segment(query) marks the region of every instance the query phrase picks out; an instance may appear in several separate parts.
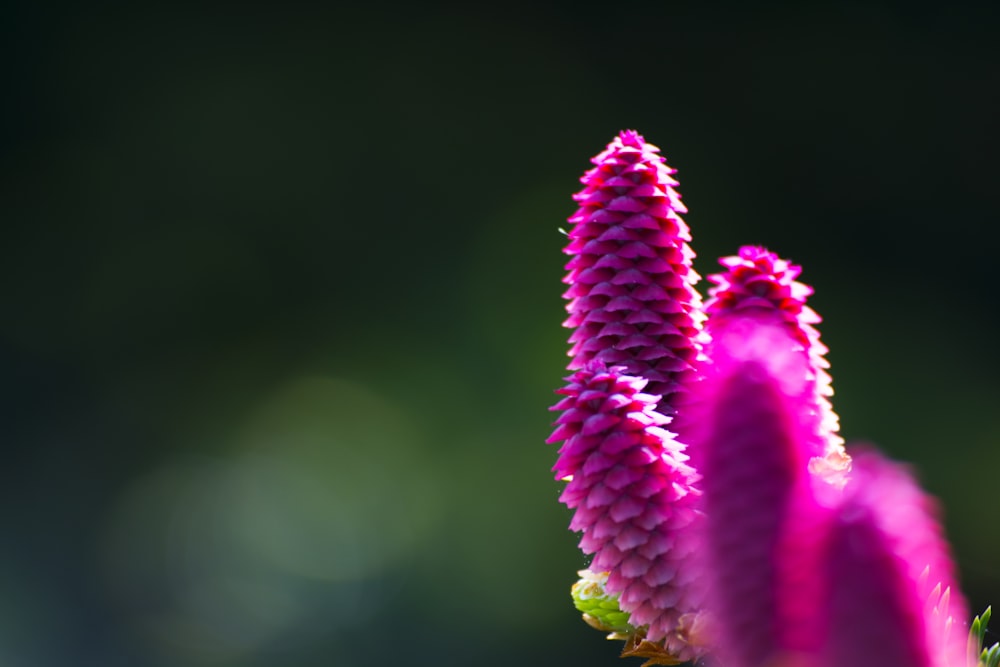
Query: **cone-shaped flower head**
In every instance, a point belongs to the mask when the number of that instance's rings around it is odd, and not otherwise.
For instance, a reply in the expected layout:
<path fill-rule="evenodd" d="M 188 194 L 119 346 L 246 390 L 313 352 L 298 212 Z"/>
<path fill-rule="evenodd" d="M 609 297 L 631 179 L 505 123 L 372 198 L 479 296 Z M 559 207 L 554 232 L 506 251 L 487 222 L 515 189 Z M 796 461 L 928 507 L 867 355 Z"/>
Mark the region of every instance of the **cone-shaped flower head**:
<path fill-rule="evenodd" d="M 833 522 L 824 575 L 834 583 L 824 625 L 829 633 L 820 667 L 884 667 L 889 664 L 910 667 L 970 667 L 976 663 L 975 651 L 970 654 L 966 638 L 967 605 L 956 583 L 955 567 L 940 527 L 936 503 L 922 492 L 906 469 L 868 451 L 855 457 L 852 474 Z"/>
<path fill-rule="evenodd" d="M 708 280 L 716 285 L 708 290 L 710 298 L 705 302 L 707 336 L 732 320 L 752 315 L 760 321 L 772 321 L 782 323 L 799 347 L 807 351 L 809 362 L 808 372 L 814 389 L 814 412 L 819 423 L 816 435 L 825 442 L 822 453 L 827 458 L 814 463 L 840 470 L 847 467 L 842 438 L 838 434 L 839 420 L 831 405 L 828 397 L 832 395 L 831 379 L 826 370 L 830 364 L 825 358 L 828 348 L 821 342 L 819 333 L 814 326 L 822 320 L 805 302 L 813 292 L 812 288 L 796 280 L 802 269 L 759 246 L 742 246 L 737 255 L 723 258 L 719 261 L 727 270 L 722 273 L 709 275 Z"/>
<path fill-rule="evenodd" d="M 820 451 L 812 416 L 813 394 L 807 353 L 787 328 L 766 317 L 764 322 L 753 316 L 732 319 L 712 330 L 701 381 L 694 386 L 691 397 L 691 447 L 699 449 L 703 491 L 703 556 L 698 562 L 704 569 L 696 580 L 706 585 L 707 609 L 733 639 L 717 645 L 721 664 L 731 667 L 759 667 L 776 658 L 784 648 L 781 598 L 785 565 L 786 526 L 792 518 L 798 527 L 808 523 L 801 518 L 802 507 L 810 507 L 811 485 L 808 461 Z"/>
<path fill-rule="evenodd" d="M 585 188 L 574 196 L 580 208 L 570 217 L 569 243 L 564 251 L 573 257 L 566 266 L 568 327 L 573 327 L 570 370 L 582 368 L 591 360 L 624 367 L 629 374 L 648 379 L 648 392 L 662 396 L 660 411 L 671 415 L 676 395 L 691 372 L 697 355 L 696 337 L 702 320 L 700 297 L 693 287 L 700 277 L 692 270 L 689 228 L 679 215 L 687 211 L 673 187 L 677 184 L 657 147 L 647 143 L 635 131 L 624 131 L 591 161 L 596 165 L 581 178 Z"/>
<path fill-rule="evenodd" d="M 691 592 L 691 574 L 688 565 L 697 546 L 691 526 L 696 520 L 696 474 L 686 463 L 683 448 L 662 425 L 669 419 L 656 411 L 658 396 L 642 393 L 646 380 L 622 374 L 622 367 L 605 368 L 601 362 L 592 362 L 570 377 L 559 393 L 565 396 L 553 409 L 562 411 L 549 442 L 563 441 L 554 470 L 558 479 L 571 479 L 559 499 L 575 511 L 569 528 L 583 533 L 579 548 L 594 557 L 590 570 L 608 573 L 606 592 L 619 596 L 620 608 L 630 614 L 632 626 L 648 626 L 647 639 L 664 642 L 669 652 L 686 660 L 696 657 L 699 649 L 689 645 L 685 632 L 697 607 Z"/>

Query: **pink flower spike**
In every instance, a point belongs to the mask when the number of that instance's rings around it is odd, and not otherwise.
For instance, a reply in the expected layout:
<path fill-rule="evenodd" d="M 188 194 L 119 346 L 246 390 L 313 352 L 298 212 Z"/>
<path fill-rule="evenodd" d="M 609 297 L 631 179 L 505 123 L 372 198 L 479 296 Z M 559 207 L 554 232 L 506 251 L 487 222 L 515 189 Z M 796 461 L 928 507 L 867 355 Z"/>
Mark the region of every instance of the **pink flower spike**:
<path fill-rule="evenodd" d="M 820 340 L 819 331 L 813 326 L 822 320 L 805 302 L 813 292 L 813 288 L 797 281 L 802 268 L 761 247 L 743 245 L 736 256 L 724 257 L 719 261 L 727 270 L 722 273 L 709 275 L 708 280 L 714 284 L 705 305 L 707 315 L 706 336 L 712 336 L 715 329 L 726 326 L 730 320 L 752 316 L 759 320 L 779 323 L 787 329 L 797 346 L 808 353 L 810 381 L 813 385 L 814 396 L 812 409 L 817 421 L 816 436 L 820 439 L 821 451 L 816 455 L 826 457 L 813 462 L 818 472 L 835 476 L 846 471 L 849 462 L 843 450 L 843 440 L 839 435 L 839 420 L 829 400 L 833 393 L 830 377 L 826 370 L 830 366 L 824 355 L 829 350 Z"/>
<path fill-rule="evenodd" d="M 579 548 L 595 557 L 589 569 L 608 572 L 607 593 L 620 596 L 620 607 L 631 615 L 630 623 L 635 627 L 648 626 L 645 639 L 663 643 L 672 654 L 686 661 L 700 656 L 702 648 L 686 642 L 686 633 L 698 611 L 691 587 L 690 563 L 696 550 L 694 523 L 699 519 L 695 508 L 700 491 L 695 486 L 697 475 L 685 462 L 684 447 L 660 426 L 669 419 L 656 411 L 657 396 L 642 393 L 646 380 L 624 375 L 621 367 L 606 368 L 595 360 L 569 378 L 566 386 L 558 392 L 566 397 L 554 408 L 563 412 L 551 442 L 564 440 L 555 469 L 557 479 L 571 478 L 560 499 L 575 512 L 570 527 L 583 533 Z"/>
<path fill-rule="evenodd" d="M 702 380 L 693 387 L 689 404 L 690 446 L 698 449 L 703 490 L 703 555 L 699 560 L 709 615 L 724 628 L 731 641 L 716 642 L 721 664 L 730 667 L 760 667 L 784 652 L 782 613 L 790 606 L 781 604 L 783 570 L 802 572 L 799 563 L 815 550 L 810 547 L 802 557 L 784 551 L 799 548 L 783 534 L 791 516 L 797 528 L 810 525 L 801 514 L 813 508 L 809 461 L 816 454 L 808 355 L 784 326 L 752 317 L 734 318 L 717 327 L 707 348 Z M 808 544 L 815 541 L 807 532 L 796 541 Z"/>
<path fill-rule="evenodd" d="M 954 565 L 939 522 L 937 502 L 923 493 L 905 468 L 869 451 L 855 456 L 851 482 L 846 485 L 844 498 L 836 513 L 824 575 L 834 584 L 828 606 L 826 627 L 829 632 L 820 666 L 883 667 L 887 665 L 906 665 L 910 667 L 973 667 L 977 657 L 968 653 L 965 626 L 969 608 L 958 587 Z"/>
<path fill-rule="evenodd" d="M 634 131 L 623 131 L 592 162 L 596 165 L 581 178 L 585 188 L 574 196 L 580 208 L 570 217 L 569 243 L 564 251 L 573 257 L 566 265 L 568 326 L 575 329 L 571 336 L 570 369 L 580 369 L 593 360 L 624 367 L 629 374 L 649 379 L 648 391 L 662 397 L 659 411 L 669 415 L 674 411 L 675 396 L 690 377 L 697 355 L 697 337 L 703 317 L 700 297 L 693 287 L 700 278 L 691 265 L 694 254 L 689 247 L 690 231 L 680 215 L 687 211 L 674 188 L 677 184 L 659 151 Z"/>

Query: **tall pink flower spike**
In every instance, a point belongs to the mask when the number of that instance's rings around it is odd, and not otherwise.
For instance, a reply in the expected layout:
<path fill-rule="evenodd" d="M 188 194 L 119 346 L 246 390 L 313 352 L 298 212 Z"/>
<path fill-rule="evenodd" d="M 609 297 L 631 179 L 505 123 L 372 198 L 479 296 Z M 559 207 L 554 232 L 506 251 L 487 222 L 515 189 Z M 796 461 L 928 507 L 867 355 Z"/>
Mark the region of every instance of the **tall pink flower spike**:
<path fill-rule="evenodd" d="M 691 525 L 696 520 L 697 474 L 685 463 L 687 456 L 672 434 L 660 427 L 669 419 L 655 410 L 659 396 L 642 393 L 647 381 L 623 374 L 622 367 L 605 368 L 595 360 L 569 378 L 567 386 L 557 392 L 565 396 L 553 409 L 562 411 L 549 442 L 565 441 L 554 469 L 557 479 L 570 479 L 559 500 L 575 511 L 569 528 L 584 533 L 579 545 L 584 553 L 595 555 L 590 570 L 609 572 L 606 591 L 619 596 L 621 608 L 630 613 L 632 626 L 648 625 L 646 640 L 662 643 L 667 653 L 682 660 L 696 659 L 701 651 L 689 642 L 688 630 L 696 624 L 699 601 L 693 594 L 689 564 L 698 546 Z"/>
<path fill-rule="evenodd" d="M 647 378 L 649 392 L 661 396 L 660 412 L 673 414 L 675 397 L 692 371 L 697 355 L 696 336 L 703 318 L 700 297 L 693 287 L 700 278 L 692 268 L 689 228 L 679 215 L 687 211 L 675 189 L 674 170 L 667 166 L 657 147 L 647 143 L 635 131 L 623 131 L 592 162 L 597 165 L 580 178 L 586 187 L 574 196 L 580 207 L 569 219 L 571 226 L 566 253 L 574 257 L 566 265 L 567 326 L 572 328 L 569 370 L 580 369 L 593 360 L 624 367 L 629 374 Z"/>
<path fill-rule="evenodd" d="M 807 527 L 809 522 L 797 516 L 813 508 L 809 461 L 823 450 L 816 438 L 809 355 L 780 322 L 752 315 L 731 319 L 712 328 L 712 339 L 707 345 L 703 379 L 692 389 L 690 447 L 699 449 L 703 491 L 701 532 L 704 551 L 697 564 L 705 569 L 695 579 L 706 584 L 706 609 L 732 639 L 715 645 L 721 663 L 727 667 L 762 667 L 784 653 L 785 607 L 781 600 L 785 584 L 782 547 L 788 541 L 784 532 L 790 518 Z M 800 573 L 800 561 L 815 561 L 816 546 L 808 538 L 787 544 L 796 550 L 789 569 Z M 797 544 L 805 545 L 799 554 Z"/>
<path fill-rule="evenodd" d="M 828 630 L 818 667 L 884 667 L 889 664 L 910 667 L 973 667 L 976 663 L 976 654 L 969 652 L 964 624 L 969 616 L 967 605 L 957 585 L 954 565 L 938 520 L 939 510 L 934 500 L 923 493 L 904 467 L 886 460 L 874 452 L 865 452 L 855 457 L 853 471 L 833 523 L 825 566 L 819 575 L 834 583 L 822 626 Z"/>

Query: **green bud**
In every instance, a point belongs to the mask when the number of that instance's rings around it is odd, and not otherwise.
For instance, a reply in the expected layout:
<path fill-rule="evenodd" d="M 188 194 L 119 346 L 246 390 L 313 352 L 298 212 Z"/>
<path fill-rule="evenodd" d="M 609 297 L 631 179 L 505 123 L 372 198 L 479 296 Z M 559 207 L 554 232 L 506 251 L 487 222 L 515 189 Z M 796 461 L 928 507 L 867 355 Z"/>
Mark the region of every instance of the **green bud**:
<path fill-rule="evenodd" d="M 612 633 L 628 634 L 636 630 L 629 623 L 629 614 L 621 610 L 618 603 L 618 597 L 607 593 L 605 589 L 608 572 L 597 573 L 587 570 L 582 570 L 577 573 L 580 578 L 571 588 L 571 593 L 575 606 L 583 615 L 586 622 L 599 630 Z"/>

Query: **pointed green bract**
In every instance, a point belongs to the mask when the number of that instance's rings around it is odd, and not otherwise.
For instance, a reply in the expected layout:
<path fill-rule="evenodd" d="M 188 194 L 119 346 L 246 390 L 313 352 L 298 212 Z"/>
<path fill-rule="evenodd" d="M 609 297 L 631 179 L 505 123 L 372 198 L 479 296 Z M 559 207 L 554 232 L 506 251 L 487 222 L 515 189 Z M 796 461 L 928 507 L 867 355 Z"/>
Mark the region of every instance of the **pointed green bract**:
<path fill-rule="evenodd" d="M 985 667 L 996 667 L 1000 662 L 1000 643 L 998 643 L 993 645 L 990 649 L 983 649 L 979 659 L 979 664 Z"/>
<path fill-rule="evenodd" d="M 1000 664 L 1000 643 L 996 643 L 988 648 L 983 647 L 986 631 L 991 615 L 991 607 L 987 607 L 985 611 L 979 616 L 975 617 L 971 625 L 969 634 L 970 652 L 972 655 L 978 653 L 978 663 L 980 667 L 998 667 Z"/>

